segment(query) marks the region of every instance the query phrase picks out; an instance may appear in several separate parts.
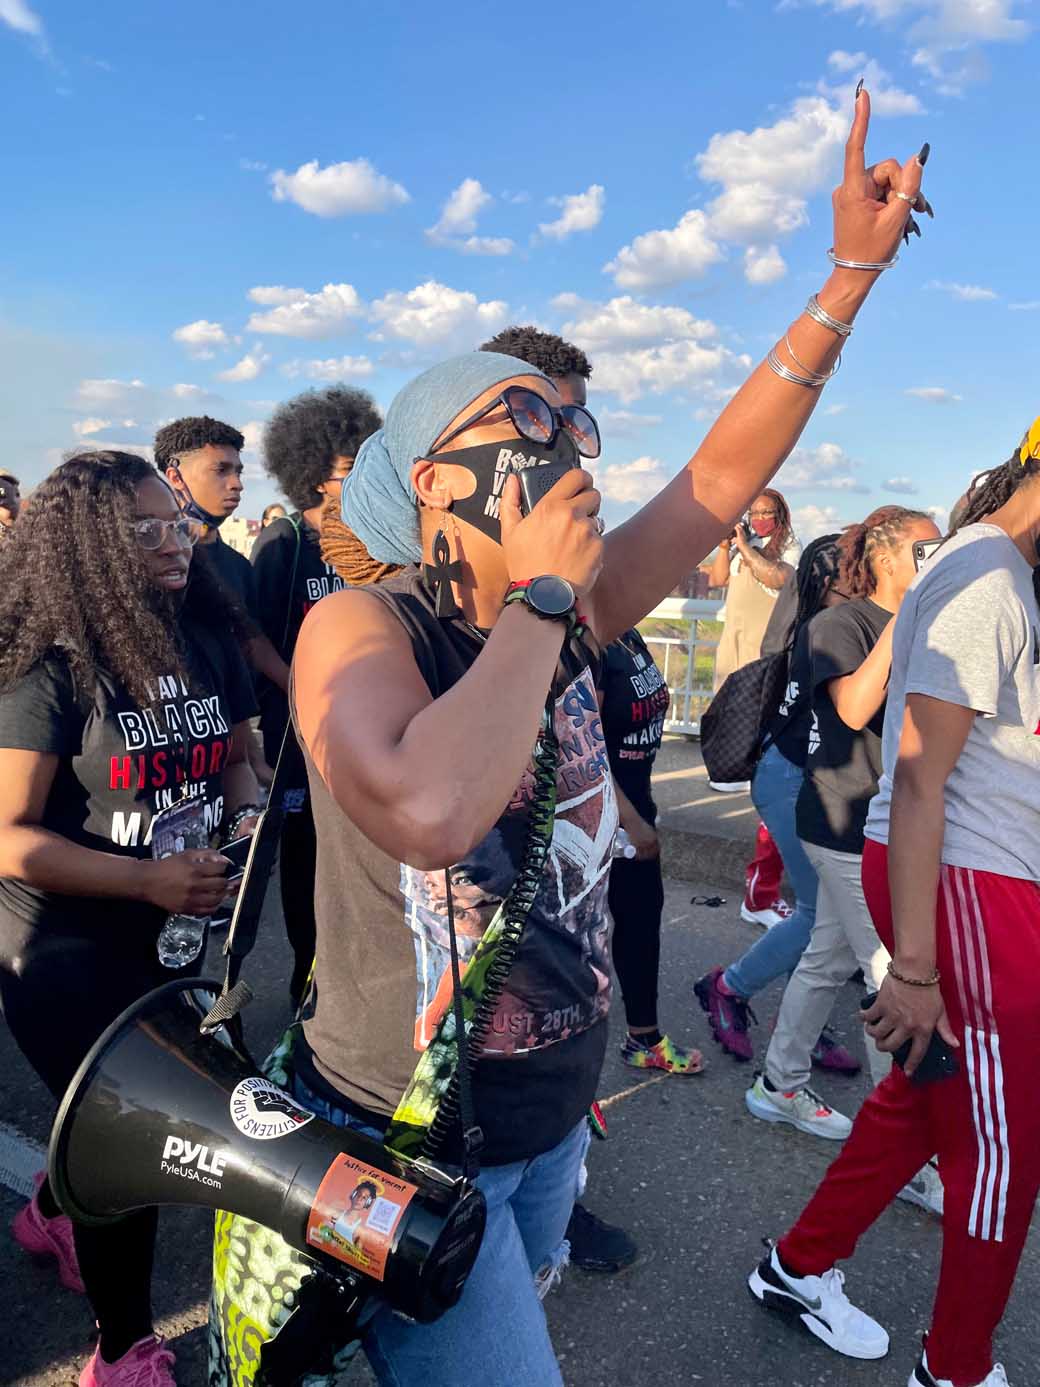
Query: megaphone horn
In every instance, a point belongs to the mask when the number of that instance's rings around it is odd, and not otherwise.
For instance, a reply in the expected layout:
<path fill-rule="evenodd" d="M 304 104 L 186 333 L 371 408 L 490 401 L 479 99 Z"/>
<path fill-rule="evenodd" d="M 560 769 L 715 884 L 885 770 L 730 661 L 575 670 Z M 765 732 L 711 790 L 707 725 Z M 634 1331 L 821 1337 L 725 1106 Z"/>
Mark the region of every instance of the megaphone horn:
<path fill-rule="evenodd" d="M 186 1205 L 228 1210 L 276 1231 L 292 1246 L 332 1274 L 361 1276 L 394 1307 L 419 1322 L 430 1322 L 456 1303 L 479 1250 L 486 1217 L 484 1198 L 477 1189 L 426 1163 L 404 1162 L 375 1141 L 317 1118 L 264 1076 L 224 1032 L 203 1036 L 198 1027 L 221 989 L 216 982 L 181 978 L 156 989 L 125 1011 L 104 1033 L 85 1058 L 64 1097 L 50 1138 L 49 1177 L 58 1204 L 75 1220 L 92 1225 L 112 1221 L 138 1208 L 157 1205 Z"/>

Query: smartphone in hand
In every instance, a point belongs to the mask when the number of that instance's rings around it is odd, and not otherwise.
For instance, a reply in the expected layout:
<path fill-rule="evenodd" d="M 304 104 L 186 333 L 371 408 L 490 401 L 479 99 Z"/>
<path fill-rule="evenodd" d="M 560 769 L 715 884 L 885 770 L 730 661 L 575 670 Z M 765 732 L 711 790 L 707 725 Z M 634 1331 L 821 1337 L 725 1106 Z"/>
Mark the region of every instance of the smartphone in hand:
<path fill-rule="evenodd" d="M 911 1082 L 923 1085 L 952 1077 L 959 1073 L 960 1066 L 956 1056 L 936 1030 L 932 1035 L 928 1048 L 911 1078 Z M 893 1061 L 899 1068 L 904 1068 L 912 1047 L 912 1041 L 907 1041 L 891 1054 Z M 860 1005 L 862 1011 L 869 1011 L 877 1000 L 878 992 L 871 992 L 862 998 Z"/>

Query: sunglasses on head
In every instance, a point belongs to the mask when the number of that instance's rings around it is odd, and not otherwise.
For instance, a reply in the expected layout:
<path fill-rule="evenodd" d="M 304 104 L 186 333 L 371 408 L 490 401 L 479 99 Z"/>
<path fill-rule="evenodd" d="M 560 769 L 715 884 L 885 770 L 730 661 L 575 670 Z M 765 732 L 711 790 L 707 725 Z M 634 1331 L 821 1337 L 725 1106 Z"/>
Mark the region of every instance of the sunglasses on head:
<path fill-rule="evenodd" d="M 201 523 L 190 518 L 181 516 L 174 520 L 168 520 L 152 517 L 137 520 L 131 527 L 139 547 L 147 551 L 156 551 L 164 544 L 168 532 L 173 531 L 182 547 L 193 547 L 202 536 L 204 528 Z"/>
<path fill-rule="evenodd" d="M 581 457 L 594 458 L 599 456 L 601 445 L 598 424 L 587 408 L 577 405 L 553 406 L 536 392 L 524 387 L 510 386 L 467 419 L 438 443 L 434 451 L 439 452 L 449 443 L 500 406 L 504 407 L 512 424 L 522 437 L 546 447 L 552 446 L 561 428 L 571 437 Z"/>

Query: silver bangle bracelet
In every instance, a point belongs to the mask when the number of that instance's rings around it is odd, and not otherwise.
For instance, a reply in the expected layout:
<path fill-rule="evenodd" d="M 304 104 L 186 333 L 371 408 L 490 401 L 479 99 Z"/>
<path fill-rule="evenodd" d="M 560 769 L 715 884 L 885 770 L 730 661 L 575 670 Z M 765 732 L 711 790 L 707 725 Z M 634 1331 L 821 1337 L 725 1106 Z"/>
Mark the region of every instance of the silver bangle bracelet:
<path fill-rule="evenodd" d="M 813 294 L 808 301 L 805 311 L 807 315 L 819 324 L 840 336 L 846 339 L 853 333 L 853 325 L 839 320 L 828 313 L 819 302 L 817 294 Z"/>
<path fill-rule="evenodd" d="M 799 359 L 793 348 L 789 334 L 785 334 L 784 343 L 794 364 L 810 378 L 822 385 L 838 373 L 842 358 L 840 353 L 832 369 L 827 372 L 819 372 L 809 367 Z"/>
<path fill-rule="evenodd" d="M 894 266 L 899 261 L 899 255 L 895 254 L 888 262 L 862 262 L 838 258 L 835 253 L 833 246 L 826 254 L 834 266 L 863 271 L 884 271 Z"/>
<path fill-rule="evenodd" d="M 767 366 L 780 378 L 791 383 L 812 389 L 821 389 L 825 381 L 821 379 L 812 379 L 801 376 L 791 370 L 779 360 L 775 347 L 768 352 L 766 359 Z"/>

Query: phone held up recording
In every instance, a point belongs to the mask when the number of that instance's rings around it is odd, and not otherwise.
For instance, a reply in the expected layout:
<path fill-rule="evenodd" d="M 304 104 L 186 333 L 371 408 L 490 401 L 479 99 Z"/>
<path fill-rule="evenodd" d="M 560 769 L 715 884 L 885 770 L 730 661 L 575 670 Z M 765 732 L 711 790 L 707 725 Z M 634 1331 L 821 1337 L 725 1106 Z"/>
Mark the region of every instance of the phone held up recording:
<path fill-rule="evenodd" d="M 922 1085 L 953 1077 L 959 1072 L 960 1067 L 956 1056 L 936 1030 L 932 1035 L 928 1048 L 911 1078 L 911 1082 Z M 908 1040 L 892 1053 L 892 1061 L 902 1069 L 905 1065 L 910 1053 L 912 1042 Z M 869 1011 L 877 1001 L 878 993 L 874 991 L 863 997 L 860 1004 L 861 1011 Z"/>

